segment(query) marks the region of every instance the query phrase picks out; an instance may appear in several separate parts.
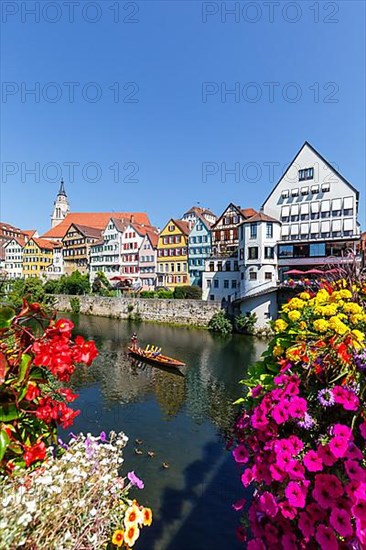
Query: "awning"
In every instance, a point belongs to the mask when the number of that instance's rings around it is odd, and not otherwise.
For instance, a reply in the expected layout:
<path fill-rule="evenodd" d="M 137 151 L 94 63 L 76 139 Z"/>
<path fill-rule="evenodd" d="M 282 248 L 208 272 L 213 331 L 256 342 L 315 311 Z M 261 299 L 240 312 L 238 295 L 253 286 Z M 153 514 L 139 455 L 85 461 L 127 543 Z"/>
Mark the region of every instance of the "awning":
<path fill-rule="evenodd" d="M 115 276 L 110 279 L 112 281 L 132 281 L 132 279 L 124 276 Z"/>

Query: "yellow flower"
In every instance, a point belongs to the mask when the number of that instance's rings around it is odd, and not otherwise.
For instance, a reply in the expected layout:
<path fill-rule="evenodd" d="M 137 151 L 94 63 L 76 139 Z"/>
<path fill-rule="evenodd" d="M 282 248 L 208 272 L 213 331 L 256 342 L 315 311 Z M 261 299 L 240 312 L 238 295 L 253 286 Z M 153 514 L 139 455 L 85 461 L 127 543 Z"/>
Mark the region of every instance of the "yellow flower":
<path fill-rule="evenodd" d="M 342 335 L 346 333 L 349 329 L 348 328 L 337 316 L 334 316 L 330 318 L 329 323 L 330 328 L 336 332 L 337 334 Z"/>
<path fill-rule="evenodd" d="M 124 521 L 126 528 L 126 529 L 131 525 L 137 524 L 142 522 L 142 517 L 140 509 L 136 504 L 134 501 L 133 503 L 126 511 Z"/>
<path fill-rule="evenodd" d="M 294 346 L 296 347 L 289 348 L 287 349 L 286 354 L 286 358 L 290 360 L 291 361 L 295 362 L 299 361 L 300 357 L 301 347 L 299 346 Z"/>
<path fill-rule="evenodd" d="M 306 300 L 305 301 L 310 299 L 310 294 L 307 292 L 301 292 L 303 293 L 299 293 L 301 294 L 299 295 L 302 300 Z"/>
<path fill-rule="evenodd" d="M 292 310 L 294 311 L 290 311 L 288 314 L 289 319 L 294 322 L 300 319 L 301 317 L 301 313 L 297 310 Z"/>
<path fill-rule="evenodd" d="M 274 329 L 275 327 L 275 332 L 283 332 L 287 327 L 288 326 L 286 322 L 282 319 L 279 319 L 275 321 Z"/>
<path fill-rule="evenodd" d="M 326 331 L 329 327 L 329 322 L 324 319 L 318 319 L 313 322 L 314 329 L 318 332 L 326 332 Z"/>
<path fill-rule="evenodd" d="M 360 331 L 356 329 L 354 330 L 351 331 L 351 332 L 356 338 L 359 342 L 363 342 L 365 338 L 365 334 Z"/>
<path fill-rule="evenodd" d="M 124 534 L 124 539 L 125 543 L 132 547 L 135 543 L 139 536 L 140 532 L 139 528 L 138 528 L 137 524 L 131 524 L 126 530 Z"/>
<path fill-rule="evenodd" d="M 115 546 L 121 547 L 124 541 L 124 531 L 120 529 L 116 530 L 115 531 L 112 538 L 112 544 L 117 545 Z"/>
<path fill-rule="evenodd" d="M 305 306 L 305 302 L 299 298 L 295 297 L 289 301 L 287 305 L 289 310 L 301 309 Z"/>
<path fill-rule="evenodd" d="M 150 526 L 152 522 L 152 512 L 150 508 L 144 508 L 142 510 L 142 514 L 143 520 L 142 522 L 144 526 Z"/>
<path fill-rule="evenodd" d="M 354 314 L 350 316 L 350 319 L 353 324 L 356 324 L 364 320 L 365 320 L 365 316 L 362 314 Z"/>
<path fill-rule="evenodd" d="M 276 357 L 281 356 L 284 350 L 280 345 L 275 345 L 273 349 L 273 355 Z"/>
<path fill-rule="evenodd" d="M 343 289 L 339 291 L 339 294 L 340 298 L 347 299 L 351 299 L 352 297 L 352 293 L 347 289 Z"/>
<path fill-rule="evenodd" d="M 299 324 L 299 326 L 301 330 L 305 330 L 307 327 L 307 325 L 305 321 L 301 321 Z"/>
<path fill-rule="evenodd" d="M 329 295 L 326 289 L 321 289 L 316 295 L 315 300 L 317 304 L 325 303 L 329 301 Z"/>
<path fill-rule="evenodd" d="M 363 312 L 363 308 L 358 304 L 354 302 L 351 302 L 344 304 L 343 309 L 346 313 L 356 314 L 360 314 Z"/>

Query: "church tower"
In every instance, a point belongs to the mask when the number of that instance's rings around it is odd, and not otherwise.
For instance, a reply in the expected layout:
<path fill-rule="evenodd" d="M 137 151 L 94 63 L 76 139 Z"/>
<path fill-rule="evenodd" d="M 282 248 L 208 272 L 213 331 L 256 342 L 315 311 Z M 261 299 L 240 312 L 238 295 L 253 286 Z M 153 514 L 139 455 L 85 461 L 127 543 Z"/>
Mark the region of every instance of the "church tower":
<path fill-rule="evenodd" d="M 63 179 L 61 179 L 60 187 L 55 201 L 54 202 L 54 207 L 53 212 L 51 218 L 51 228 L 54 228 L 56 226 L 69 214 L 70 210 L 69 202 L 66 193 Z"/>

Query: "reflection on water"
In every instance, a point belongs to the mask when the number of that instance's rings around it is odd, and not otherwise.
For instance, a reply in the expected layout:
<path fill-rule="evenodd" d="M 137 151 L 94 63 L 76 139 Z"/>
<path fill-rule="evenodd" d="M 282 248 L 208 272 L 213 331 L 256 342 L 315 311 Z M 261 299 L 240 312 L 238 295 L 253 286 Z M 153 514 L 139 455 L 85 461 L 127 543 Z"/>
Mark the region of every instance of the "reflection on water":
<path fill-rule="evenodd" d="M 136 325 L 123 321 L 93 317 L 80 316 L 73 319 L 77 333 L 96 341 L 100 354 L 92 367 L 79 370 L 74 376 L 73 384 L 80 394 L 78 405 L 82 411 L 74 425 L 75 431 L 124 430 L 131 440 L 125 452 L 126 466 L 144 479 L 145 485 L 141 500 L 144 504 L 153 508 L 154 520 L 152 527 L 144 530 L 136 546 L 137 550 L 202 550 L 216 548 L 235 550 L 240 547 L 235 539 L 236 516 L 231 507 L 232 502 L 241 497 L 239 472 L 230 455 L 225 449 L 225 438 L 231 426 L 237 409 L 231 403 L 240 396 L 239 381 L 250 363 L 256 360 L 264 350 L 265 344 L 254 339 L 234 335 L 226 338 L 214 336 L 206 331 L 147 324 Z M 162 347 L 164 354 L 174 357 L 186 363 L 186 367 L 181 367 L 182 376 L 170 370 L 164 370 L 132 360 L 125 352 L 132 331 L 137 331 L 141 344 L 153 343 Z M 144 450 L 141 456 L 135 454 L 135 446 Z M 148 449 L 155 452 L 154 458 L 147 455 Z M 135 439 L 144 441 L 141 445 L 136 445 Z M 170 468 L 162 468 L 162 462 L 166 462 Z"/>

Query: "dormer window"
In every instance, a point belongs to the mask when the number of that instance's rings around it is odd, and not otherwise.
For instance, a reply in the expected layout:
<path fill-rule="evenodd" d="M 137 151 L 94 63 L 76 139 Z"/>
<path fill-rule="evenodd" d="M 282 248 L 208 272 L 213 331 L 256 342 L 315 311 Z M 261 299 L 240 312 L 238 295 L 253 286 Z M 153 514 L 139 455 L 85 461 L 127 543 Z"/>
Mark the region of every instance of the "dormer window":
<path fill-rule="evenodd" d="M 328 183 L 323 183 L 321 186 L 322 193 L 323 192 L 329 192 L 330 190 L 330 184 Z"/>
<path fill-rule="evenodd" d="M 307 196 L 309 193 L 309 187 L 307 186 L 305 187 L 301 187 L 301 195 L 303 196 Z"/>
<path fill-rule="evenodd" d="M 299 181 L 303 181 L 313 179 L 314 177 L 314 168 L 308 168 L 300 170 L 298 172 Z"/>
<path fill-rule="evenodd" d="M 289 190 L 283 190 L 281 194 L 282 198 L 288 198 L 289 196 Z"/>
<path fill-rule="evenodd" d="M 311 188 L 311 193 L 314 194 L 318 194 L 319 192 L 319 185 L 312 185 Z"/>
<path fill-rule="evenodd" d="M 299 189 L 297 188 L 293 189 L 292 189 L 291 193 L 292 197 L 296 197 L 299 196 Z"/>

